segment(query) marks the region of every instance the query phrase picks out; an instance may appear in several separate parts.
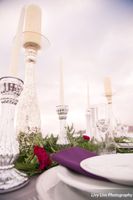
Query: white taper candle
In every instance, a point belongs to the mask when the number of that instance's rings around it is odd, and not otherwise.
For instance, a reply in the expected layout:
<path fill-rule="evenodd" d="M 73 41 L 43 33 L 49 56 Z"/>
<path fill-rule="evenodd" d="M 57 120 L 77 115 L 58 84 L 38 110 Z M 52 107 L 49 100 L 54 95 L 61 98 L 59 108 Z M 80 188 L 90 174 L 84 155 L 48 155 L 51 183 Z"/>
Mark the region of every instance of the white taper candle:
<path fill-rule="evenodd" d="M 13 42 L 11 54 L 11 58 L 9 70 L 9 74 L 12 76 L 17 76 L 18 74 L 18 70 L 19 56 L 21 47 L 22 35 L 24 20 L 25 7 L 23 7 L 21 11 L 21 13 L 18 25 L 17 32 L 15 38 Z"/>
<path fill-rule="evenodd" d="M 91 108 L 90 107 L 90 92 L 89 83 L 87 83 L 87 109 Z"/>
<path fill-rule="evenodd" d="M 64 105 L 64 82 L 63 69 L 63 61 L 61 57 L 60 60 L 60 105 Z"/>
<path fill-rule="evenodd" d="M 30 4 L 32 5 L 29 5 L 26 9 L 25 18 L 24 35 L 23 41 L 23 45 L 26 49 L 29 46 L 33 46 L 38 49 L 41 48 L 41 11 L 40 7 L 39 7 L 36 5 Z"/>
<path fill-rule="evenodd" d="M 105 77 L 104 80 L 104 84 L 105 96 L 112 96 L 112 90 L 111 81 L 110 77 Z"/>

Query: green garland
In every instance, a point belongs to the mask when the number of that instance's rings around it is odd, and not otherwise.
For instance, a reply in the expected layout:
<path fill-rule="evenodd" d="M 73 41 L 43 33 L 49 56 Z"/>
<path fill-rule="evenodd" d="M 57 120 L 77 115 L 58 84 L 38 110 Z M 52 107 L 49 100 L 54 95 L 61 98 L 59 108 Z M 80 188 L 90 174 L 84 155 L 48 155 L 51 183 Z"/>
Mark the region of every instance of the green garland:
<path fill-rule="evenodd" d="M 57 137 L 52 134 L 50 136 L 46 136 L 44 139 L 41 134 L 42 133 L 33 133 L 29 134 L 21 132 L 18 137 L 19 144 L 20 148 L 20 153 L 18 158 L 15 163 L 15 167 L 19 170 L 21 170 L 25 172 L 30 176 L 40 173 L 42 173 L 42 170 L 39 170 L 38 167 L 38 162 L 37 158 L 34 154 L 34 146 L 44 147 L 48 154 L 55 153 L 66 148 L 71 147 L 76 147 L 76 146 L 87 149 L 87 150 L 92 151 L 98 153 L 99 151 L 99 149 L 103 149 L 105 147 L 105 143 L 104 142 L 100 143 L 94 140 L 87 140 L 83 139 L 82 131 L 76 132 L 72 124 L 69 128 L 69 126 L 66 127 L 66 131 L 69 144 L 67 145 L 58 145 L 57 142 L 58 137 Z M 57 165 L 57 163 L 53 161 L 52 161 L 51 165 L 45 169 L 45 170 Z M 126 138 L 121 138 L 116 141 L 117 142 L 124 142 L 124 139 Z"/>

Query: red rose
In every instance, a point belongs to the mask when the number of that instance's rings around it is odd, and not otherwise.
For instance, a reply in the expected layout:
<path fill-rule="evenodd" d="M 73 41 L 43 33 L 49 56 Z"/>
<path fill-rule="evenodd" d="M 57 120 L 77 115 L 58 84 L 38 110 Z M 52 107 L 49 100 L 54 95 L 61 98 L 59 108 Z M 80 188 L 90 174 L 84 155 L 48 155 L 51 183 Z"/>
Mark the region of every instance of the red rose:
<path fill-rule="evenodd" d="M 84 140 L 88 140 L 89 142 L 90 138 L 88 135 L 83 135 L 83 138 Z"/>
<path fill-rule="evenodd" d="M 36 155 L 39 163 L 39 169 L 42 170 L 46 168 L 47 166 L 51 164 L 51 161 L 46 151 L 43 147 L 35 146 L 34 147 L 34 155 Z"/>

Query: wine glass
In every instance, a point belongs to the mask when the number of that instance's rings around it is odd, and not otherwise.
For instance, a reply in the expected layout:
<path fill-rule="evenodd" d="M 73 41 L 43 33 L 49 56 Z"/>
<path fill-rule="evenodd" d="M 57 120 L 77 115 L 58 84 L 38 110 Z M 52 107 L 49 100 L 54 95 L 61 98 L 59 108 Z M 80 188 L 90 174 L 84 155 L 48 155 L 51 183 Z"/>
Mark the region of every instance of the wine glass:
<path fill-rule="evenodd" d="M 127 137 L 129 127 L 127 125 L 120 122 L 117 122 L 117 125 L 115 129 L 116 135 L 116 137 Z"/>
<path fill-rule="evenodd" d="M 99 134 L 100 132 L 100 137 L 102 141 L 105 141 L 105 136 L 107 133 L 109 129 L 109 121 L 107 113 L 107 105 L 105 104 L 101 104 L 97 106 L 98 108 L 98 115 L 97 119 L 98 118 L 96 123 L 96 127 L 97 127 Z"/>
<path fill-rule="evenodd" d="M 103 144 L 101 147 L 101 152 L 104 153 L 112 153 L 116 152 L 115 148 L 114 135 L 115 123 L 115 119 L 113 115 L 112 109 L 112 105 L 110 104 L 101 104 L 99 105 L 98 106 L 98 119 L 96 125 L 96 126 L 100 135 L 101 140 Z"/>

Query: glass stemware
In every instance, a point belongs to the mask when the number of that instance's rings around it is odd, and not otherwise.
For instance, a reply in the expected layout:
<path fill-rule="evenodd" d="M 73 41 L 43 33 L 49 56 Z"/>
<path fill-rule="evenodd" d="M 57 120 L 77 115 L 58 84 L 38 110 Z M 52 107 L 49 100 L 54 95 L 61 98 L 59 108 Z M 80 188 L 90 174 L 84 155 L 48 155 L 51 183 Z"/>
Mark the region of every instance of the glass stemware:
<path fill-rule="evenodd" d="M 103 142 L 105 140 L 105 136 L 107 133 L 109 129 L 109 120 L 107 114 L 107 105 L 105 104 L 100 104 L 102 105 L 98 105 L 98 118 L 96 124 L 96 126 L 100 134 L 100 137 Z"/>
<path fill-rule="evenodd" d="M 112 108 L 112 104 L 102 104 L 104 105 L 99 105 L 98 108 L 98 120 L 96 124 L 96 126 L 99 132 L 101 140 L 102 141 L 104 145 L 102 147 L 102 151 L 105 153 L 114 153 L 115 151 L 114 133 L 114 130 L 116 125 L 116 121 L 113 115 Z"/>
<path fill-rule="evenodd" d="M 128 131 L 129 127 L 126 125 L 120 122 L 117 122 L 117 125 L 115 130 L 116 134 L 116 137 L 119 137 L 117 138 L 122 137 L 127 137 L 128 133 Z"/>

